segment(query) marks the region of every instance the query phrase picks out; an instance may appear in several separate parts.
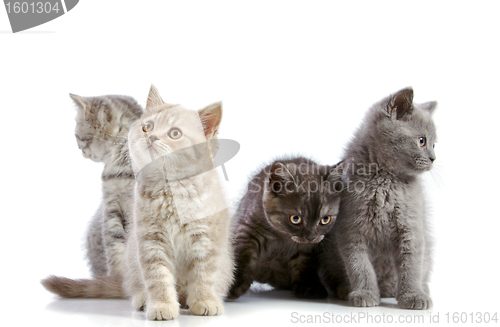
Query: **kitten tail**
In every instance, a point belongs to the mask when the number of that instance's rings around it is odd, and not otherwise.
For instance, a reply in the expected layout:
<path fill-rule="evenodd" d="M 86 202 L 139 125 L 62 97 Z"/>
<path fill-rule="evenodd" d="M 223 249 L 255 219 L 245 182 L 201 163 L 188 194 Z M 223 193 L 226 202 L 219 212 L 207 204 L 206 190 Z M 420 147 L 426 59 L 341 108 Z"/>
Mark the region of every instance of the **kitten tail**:
<path fill-rule="evenodd" d="M 51 276 L 41 280 L 42 285 L 49 291 L 54 293 L 64 298 L 124 298 L 125 296 L 122 287 L 122 282 L 120 276 L 97 276 L 92 279 L 79 279 L 75 280 L 63 277 Z"/>

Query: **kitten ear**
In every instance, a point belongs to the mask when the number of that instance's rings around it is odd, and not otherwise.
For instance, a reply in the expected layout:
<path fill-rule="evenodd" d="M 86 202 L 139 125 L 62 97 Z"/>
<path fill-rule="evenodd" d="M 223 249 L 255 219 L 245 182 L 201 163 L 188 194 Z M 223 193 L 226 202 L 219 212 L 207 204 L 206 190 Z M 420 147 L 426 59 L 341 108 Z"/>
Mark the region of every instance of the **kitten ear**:
<path fill-rule="evenodd" d="M 399 120 L 406 115 L 411 113 L 413 109 L 413 88 L 406 88 L 401 90 L 392 96 L 387 106 L 387 111 L 390 117 L 394 117 Z"/>
<path fill-rule="evenodd" d="M 423 110 L 427 111 L 432 115 L 434 112 L 437 106 L 437 101 L 432 101 L 428 102 L 420 104 L 420 105 Z"/>
<path fill-rule="evenodd" d="M 290 182 L 293 186 L 296 184 L 292 174 L 289 170 L 283 163 L 279 162 L 275 162 L 271 167 L 269 177 L 269 186 L 271 191 L 276 194 L 281 194 L 285 193 L 287 189 L 290 189 Z"/>
<path fill-rule="evenodd" d="M 198 111 L 199 115 L 204 131 L 206 138 L 215 138 L 217 135 L 219 127 L 222 117 L 222 102 L 216 102 Z"/>
<path fill-rule="evenodd" d="M 146 106 L 145 111 L 151 111 L 152 108 L 156 107 L 165 103 L 162 99 L 158 91 L 154 85 L 151 85 L 148 97 Z"/>
<path fill-rule="evenodd" d="M 87 98 L 83 97 L 73 94 L 69 93 L 70 97 L 74 102 L 77 106 L 79 110 L 83 110 L 86 118 L 89 113 L 92 114 L 93 112 L 92 107 L 89 100 Z"/>

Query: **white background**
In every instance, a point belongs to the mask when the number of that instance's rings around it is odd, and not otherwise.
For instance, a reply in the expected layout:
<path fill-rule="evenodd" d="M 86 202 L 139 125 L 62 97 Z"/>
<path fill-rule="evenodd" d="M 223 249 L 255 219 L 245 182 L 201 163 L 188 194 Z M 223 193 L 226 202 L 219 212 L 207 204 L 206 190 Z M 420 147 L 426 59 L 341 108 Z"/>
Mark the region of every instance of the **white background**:
<path fill-rule="evenodd" d="M 1 266 L 0 325 L 87 326 L 162 325 L 145 321 L 143 313 L 134 313 L 127 300 L 60 300 L 43 289 L 38 280 L 50 274 L 77 278 L 89 276 L 82 249 L 84 231 L 100 200 L 100 175 L 102 166 L 82 157 L 74 138 L 75 110 L 67 93 L 82 95 L 127 94 L 144 104 L 150 84 L 155 83 L 165 101 L 196 109 L 222 99 L 225 109 L 219 137 L 237 140 L 242 146 L 237 156 L 225 165 L 231 181 L 227 185 L 234 200 L 252 172 L 259 164 L 284 153 L 310 155 L 326 165 L 336 163 L 367 108 L 374 102 L 408 85 L 415 89 L 415 102 L 436 100 L 440 103 L 434 119 L 438 127 L 437 159 L 434 171 L 424 176 L 436 244 L 434 270 L 431 287 L 435 308 L 422 314 L 398 309 L 393 300 L 384 300 L 382 307 L 355 310 L 339 300 L 298 301 L 285 292 L 253 292 L 226 306 L 226 313 L 219 317 L 181 317 L 164 325 L 285 325 L 293 323 L 293 315 L 332 313 L 342 315 L 362 313 L 412 319 L 414 314 L 439 315 L 440 323 L 446 322 L 446 313 L 496 312 L 499 308 L 498 258 L 499 240 L 498 186 L 499 88 L 500 65 L 498 4 L 494 1 L 391 1 L 277 1 L 225 2 L 84 0 L 63 17 L 21 33 L 11 34 L 6 11 L 0 8 L 0 70 L 2 205 L 0 248 Z"/>

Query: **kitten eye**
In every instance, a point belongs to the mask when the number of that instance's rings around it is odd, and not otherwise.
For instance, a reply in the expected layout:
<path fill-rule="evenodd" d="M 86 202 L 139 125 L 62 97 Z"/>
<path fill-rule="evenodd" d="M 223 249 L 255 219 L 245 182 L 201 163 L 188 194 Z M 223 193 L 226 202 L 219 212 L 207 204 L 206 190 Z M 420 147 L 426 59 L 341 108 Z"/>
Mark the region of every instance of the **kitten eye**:
<path fill-rule="evenodd" d="M 320 224 L 325 225 L 330 223 L 332 219 L 332 216 L 327 216 L 323 217 L 320 221 Z"/>
<path fill-rule="evenodd" d="M 144 126 L 143 124 L 142 130 L 145 132 L 149 132 L 153 130 L 154 128 L 154 123 L 152 121 L 148 121 Z"/>
<path fill-rule="evenodd" d="M 296 215 L 292 215 L 289 217 L 291 222 L 293 223 L 291 224 L 299 224 L 301 221 L 301 217 Z"/>
<path fill-rule="evenodd" d="M 420 137 L 418 140 L 419 146 L 422 147 L 426 146 L 427 142 L 426 137 Z"/>
<path fill-rule="evenodd" d="M 435 148 L 435 144 L 433 144 L 433 148 Z"/>
<path fill-rule="evenodd" d="M 173 128 L 168 132 L 168 136 L 173 139 L 178 139 L 182 136 L 182 132 L 177 128 Z"/>

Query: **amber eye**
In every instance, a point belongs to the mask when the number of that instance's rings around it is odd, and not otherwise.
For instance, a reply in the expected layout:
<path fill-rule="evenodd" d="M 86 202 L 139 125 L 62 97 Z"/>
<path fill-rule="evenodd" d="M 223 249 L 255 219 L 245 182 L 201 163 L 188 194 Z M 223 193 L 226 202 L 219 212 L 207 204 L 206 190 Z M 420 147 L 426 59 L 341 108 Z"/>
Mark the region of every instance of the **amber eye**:
<path fill-rule="evenodd" d="M 426 137 L 420 137 L 418 140 L 419 146 L 422 147 L 426 146 L 427 142 Z"/>
<path fill-rule="evenodd" d="M 290 218 L 291 223 L 295 224 L 299 224 L 301 221 L 301 217 L 296 215 L 291 215 Z"/>
<path fill-rule="evenodd" d="M 154 123 L 152 121 L 148 121 L 144 126 L 143 124 L 142 130 L 145 132 L 149 132 L 153 130 L 154 128 Z"/>
<path fill-rule="evenodd" d="M 332 219 L 332 216 L 327 216 L 323 217 L 320 221 L 320 224 L 325 225 L 330 223 Z"/>
<path fill-rule="evenodd" d="M 173 139 L 178 139 L 182 136 L 182 132 L 177 128 L 173 128 L 168 132 L 168 136 Z"/>

